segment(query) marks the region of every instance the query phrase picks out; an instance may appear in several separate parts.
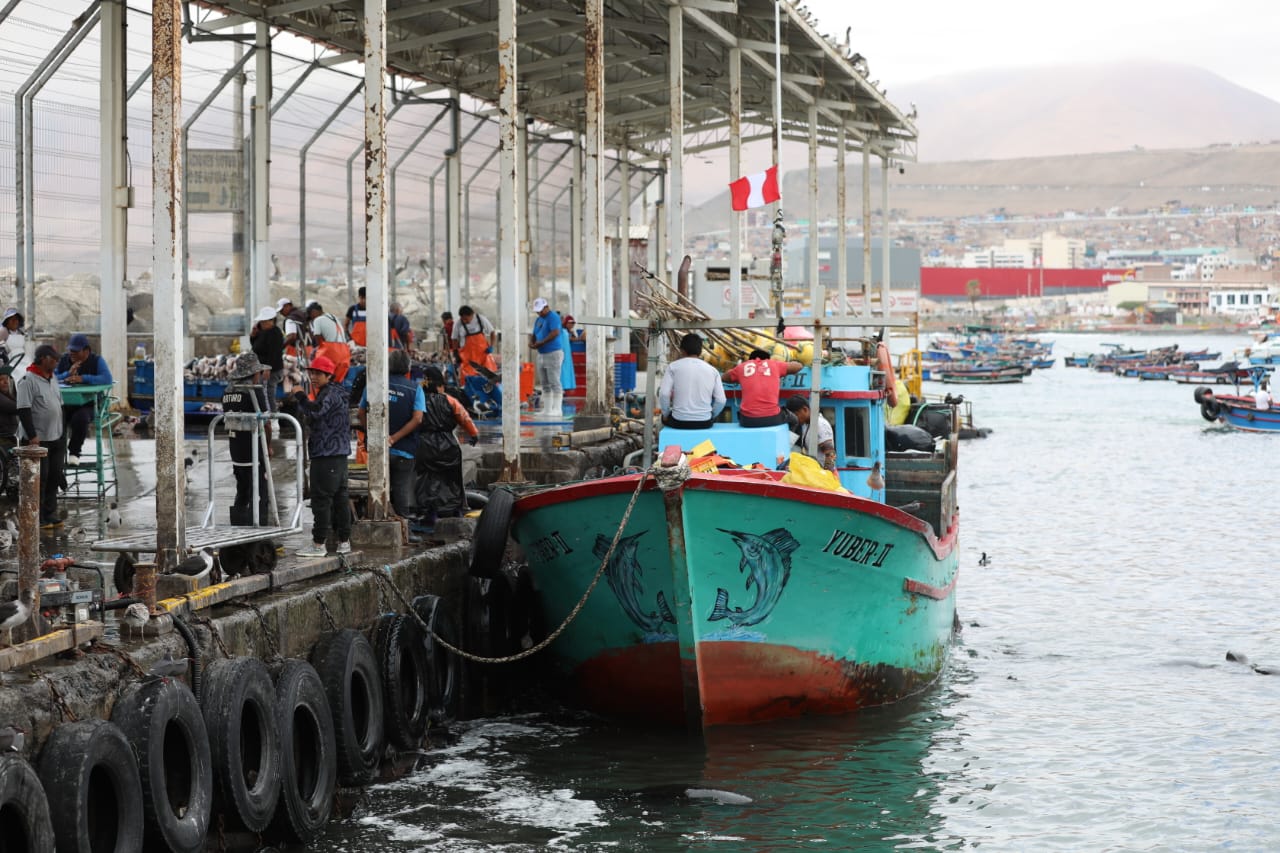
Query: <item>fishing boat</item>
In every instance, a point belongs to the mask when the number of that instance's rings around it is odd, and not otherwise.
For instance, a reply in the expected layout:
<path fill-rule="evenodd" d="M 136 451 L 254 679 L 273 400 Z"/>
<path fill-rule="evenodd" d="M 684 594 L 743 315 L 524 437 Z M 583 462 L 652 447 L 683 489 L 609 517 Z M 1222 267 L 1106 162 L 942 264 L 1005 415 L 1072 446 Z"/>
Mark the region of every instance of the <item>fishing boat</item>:
<path fill-rule="evenodd" d="M 1219 394 L 1207 387 L 1197 387 L 1193 395 L 1204 419 L 1212 423 L 1217 422 L 1243 431 L 1260 432 L 1280 432 L 1280 408 L 1258 409 L 1254 398 L 1251 394 L 1241 395 Z"/>
<path fill-rule="evenodd" d="M 661 457 L 649 470 L 524 492 L 514 501 L 512 535 L 522 546 L 538 588 L 547 626 L 564 626 L 551 648 L 557 675 L 572 701 L 599 712 L 698 728 L 806 715 L 843 713 L 893 702 L 923 690 L 936 680 L 946 660 L 953 630 L 957 576 L 956 436 L 953 418 L 950 434 L 922 451 L 888 452 L 885 439 L 886 380 L 875 357 L 863 362 L 818 365 L 822 414 L 833 424 L 838 470 L 834 475 L 792 450 L 788 427 L 744 428 L 726 421 L 703 430 L 660 430 Z M 784 378 L 781 397 L 810 393 L 814 367 Z"/>
<path fill-rule="evenodd" d="M 940 382 L 951 384 L 1010 384 L 1022 382 L 1026 373 L 1020 369 L 997 368 L 983 370 L 978 368 L 964 371 L 938 371 Z"/>

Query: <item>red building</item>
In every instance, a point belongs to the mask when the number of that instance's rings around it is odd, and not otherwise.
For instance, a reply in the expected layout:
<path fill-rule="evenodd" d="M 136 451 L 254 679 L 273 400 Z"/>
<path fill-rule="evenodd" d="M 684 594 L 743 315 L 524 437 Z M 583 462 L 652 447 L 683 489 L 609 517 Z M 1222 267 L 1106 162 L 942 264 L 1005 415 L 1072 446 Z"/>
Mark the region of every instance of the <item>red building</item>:
<path fill-rule="evenodd" d="M 921 296 L 937 300 L 970 299 L 968 287 L 970 280 L 979 282 L 979 299 L 1039 296 L 1051 297 L 1065 294 L 1101 291 L 1110 285 L 1121 281 L 1128 270 L 1122 269 L 1074 269 L 921 267 Z"/>

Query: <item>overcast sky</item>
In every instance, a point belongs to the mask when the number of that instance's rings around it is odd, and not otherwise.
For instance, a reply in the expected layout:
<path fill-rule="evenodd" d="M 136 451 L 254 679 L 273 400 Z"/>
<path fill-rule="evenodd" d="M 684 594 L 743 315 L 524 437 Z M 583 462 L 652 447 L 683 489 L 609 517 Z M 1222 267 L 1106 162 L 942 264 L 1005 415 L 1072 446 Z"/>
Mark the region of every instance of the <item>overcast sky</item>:
<path fill-rule="evenodd" d="M 934 0 L 919 4 L 853 2 L 849 0 L 799 0 L 817 17 L 817 29 L 842 43 L 847 28 L 852 27 L 852 48 L 867 57 L 871 76 L 892 91 L 903 84 L 973 70 L 1079 62 L 1095 63 L 1131 59 L 1174 61 L 1198 66 L 1280 102 L 1280 63 L 1276 58 L 1276 44 L 1280 34 L 1280 0 L 1164 0 L 1074 0 L 1056 5 L 1030 4 L 1022 0 Z"/>

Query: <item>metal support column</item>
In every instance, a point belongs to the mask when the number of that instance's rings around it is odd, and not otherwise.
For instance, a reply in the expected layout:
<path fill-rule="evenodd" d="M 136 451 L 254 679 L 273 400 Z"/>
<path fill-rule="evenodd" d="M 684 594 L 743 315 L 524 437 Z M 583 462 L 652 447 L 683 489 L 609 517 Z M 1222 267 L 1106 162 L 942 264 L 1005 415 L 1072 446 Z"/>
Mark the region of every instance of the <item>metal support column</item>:
<path fill-rule="evenodd" d="M 570 313 L 578 309 L 577 303 L 578 285 L 583 275 L 583 181 L 584 167 L 581 131 L 575 130 L 573 134 L 572 161 L 572 175 L 570 181 L 570 273 L 568 285 L 568 301 Z"/>
<path fill-rule="evenodd" d="M 630 236 L 631 226 L 631 173 L 630 154 L 625 136 L 622 145 L 618 153 L 621 161 L 621 191 L 619 225 L 618 301 L 614 315 L 629 319 L 631 308 Z M 614 345 L 615 353 L 630 353 L 631 329 L 614 329 L 617 338 Z"/>
<path fill-rule="evenodd" d="M 106 0 L 101 7 L 100 78 L 100 215 L 102 226 L 100 238 L 100 299 L 101 313 L 99 350 L 113 376 L 126 377 L 128 365 L 127 332 L 127 305 L 124 287 L 127 270 L 127 224 L 132 188 L 128 186 L 127 163 L 127 111 L 125 101 L 127 11 L 123 0 Z"/>
<path fill-rule="evenodd" d="M 808 214 L 809 222 L 807 256 L 807 268 L 810 287 L 812 316 L 819 318 L 825 316 L 825 297 L 818 301 L 813 301 L 815 296 L 824 293 L 820 280 L 820 238 L 818 194 L 818 111 L 816 103 L 809 105 L 808 114 L 809 135 L 808 146 Z M 815 348 L 820 340 L 815 329 Z"/>
<path fill-rule="evenodd" d="M 525 342 L 520 329 L 526 295 L 520 292 L 518 275 L 520 222 L 518 189 L 523 168 L 516 155 L 516 123 L 519 116 L 516 5 L 515 0 L 498 0 L 498 93 L 500 167 L 499 176 L 497 277 L 501 303 L 510 307 L 501 318 L 502 379 L 507 396 L 502 411 L 503 450 L 504 460 L 501 481 L 523 482 L 520 455 L 519 370 Z"/>
<path fill-rule="evenodd" d="M 836 308 L 836 314 L 842 317 L 849 315 L 848 296 L 847 218 L 847 171 L 846 167 L 847 145 L 847 129 L 842 125 L 838 130 L 836 152 L 836 225 L 835 236 L 837 248 L 836 265 L 836 275 L 839 292 Z M 815 358 L 819 355 L 815 344 Z"/>
<path fill-rule="evenodd" d="M 368 421 L 367 437 L 368 457 L 369 518 L 376 521 L 389 518 L 388 405 L 388 309 L 387 208 L 385 192 L 387 176 L 387 98 L 385 86 L 386 66 L 386 0 L 364 0 L 364 58 L 365 84 L 364 88 L 365 224 L 366 295 L 368 316 L 374 320 L 366 324 Z"/>
<path fill-rule="evenodd" d="M 308 152 L 329 127 L 363 89 L 364 82 L 357 84 L 338 106 L 324 121 L 301 148 L 299 154 L 299 294 L 298 307 L 304 307 L 307 303 L 306 283 L 307 279 L 306 264 L 308 253 L 306 243 L 307 208 L 306 197 L 306 168 Z"/>
<path fill-rule="evenodd" d="M 890 163 L 887 155 L 882 155 L 881 164 L 881 193 L 882 235 L 881 239 L 882 251 L 881 265 L 882 285 L 881 297 L 883 317 L 888 320 L 891 314 L 890 250 L 891 246 L 889 230 L 890 226 L 889 209 L 889 177 Z M 882 331 L 887 340 L 890 329 L 886 326 Z"/>
<path fill-rule="evenodd" d="M 466 143 L 483 124 L 478 120 L 466 138 L 455 146 L 453 153 L 446 157 L 445 212 L 447 307 L 456 314 L 462 304 L 463 284 L 461 277 L 463 268 L 461 256 L 461 224 L 463 189 L 461 175 L 462 153 Z M 451 91 L 452 98 L 458 99 L 459 93 L 456 89 Z"/>
<path fill-rule="evenodd" d="M 185 543 L 185 471 L 183 447 L 183 363 L 182 338 L 185 307 L 181 302 L 179 269 L 185 256 L 181 227 L 185 205 L 181 160 L 182 118 L 182 85 L 181 0 L 152 0 L 152 74 L 152 188 L 153 272 L 155 313 L 155 396 L 152 419 L 156 445 L 156 475 L 157 571 L 171 570 L 182 559 Z"/>
<path fill-rule="evenodd" d="M 863 271 L 863 305 L 861 313 L 868 316 L 872 313 L 872 273 L 871 230 L 870 226 L 871 210 L 870 153 L 865 140 L 862 149 L 862 214 L 861 219 L 862 233 Z"/>
<path fill-rule="evenodd" d="M 259 21 L 256 25 L 256 90 L 251 109 L 255 142 L 253 154 L 253 269 L 250 281 L 247 316 L 252 318 L 258 309 L 270 302 L 270 277 L 272 268 L 269 238 L 270 218 L 269 177 L 271 149 L 270 112 L 273 90 L 272 56 L 268 25 Z"/>
<path fill-rule="evenodd" d="M 246 136 L 244 122 L 244 95 L 246 76 L 241 72 L 236 74 L 232 102 L 232 126 L 238 165 L 236 206 L 232 214 L 232 253 L 229 277 L 231 304 L 240 305 L 246 304 L 246 230 L 248 219 L 248 196 Z M 243 41 L 237 39 L 233 44 L 234 68 L 241 68 L 245 60 L 245 47 Z M 184 265 L 184 294 L 187 286 L 186 269 Z M 239 35 L 243 28 L 236 26 L 234 31 Z"/>
<path fill-rule="evenodd" d="M 667 201 L 668 233 L 666 242 L 669 247 L 668 282 L 673 287 L 677 286 L 676 273 L 682 262 L 684 251 L 683 184 L 684 83 L 683 48 L 683 9 L 679 6 L 671 6 L 668 11 L 669 17 L 669 54 L 668 58 L 670 118 L 670 190 Z"/>
<path fill-rule="evenodd" d="M 603 316 L 607 302 L 604 290 L 606 283 L 604 173 L 602 160 L 604 156 L 605 84 L 604 75 L 603 0 L 585 0 L 584 35 L 585 141 L 585 159 L 583 176 L 584 226 L 584 313 L 589 316 Z M 609 406 L 609 374 L 606 367 L 606 335 L 599 328 L 586 336 L 586 393 L 583 411 L 587 416 L 604 416 Z M 566 346 L 565 356 L 570 357 Z"/>
<path fill-rule="evenodd" d="M 742 177 L 741 162 L 741 107 L 742 103 L 741 48 L 734 47 L 729 50 L 729 181 L 735 181 Z M 743 318 L 741 268 L 743 211 L 730 211 L 730 233 L 729 282 L 731 291 L 730 318 Z"/>
<path fill-rule="evenodd" d="M 354 259 L 355 255 L 354 234 L 354 191 L 353 180 L 355 159 L 366 149 L 363 141 L 349 156 L 346 161 L 347 221 L 347 287 L 349 304 L 356 303 L 356 289 L 354 283 Z M 385 114 L 384 129 L 404 102 L 395 103 Z M 365 277 L 367 286 L 369 270 L 366 265 Z M 369 97 L 366 92 L 366 104 Z"/>

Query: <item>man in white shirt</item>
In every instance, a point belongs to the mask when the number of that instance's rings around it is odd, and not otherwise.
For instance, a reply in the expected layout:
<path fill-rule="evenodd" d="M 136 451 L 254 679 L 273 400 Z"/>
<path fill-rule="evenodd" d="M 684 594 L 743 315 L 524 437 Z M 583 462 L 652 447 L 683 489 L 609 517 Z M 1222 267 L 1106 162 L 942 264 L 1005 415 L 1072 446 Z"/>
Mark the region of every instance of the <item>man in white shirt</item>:
<path fill-rule="evenodd" d="M 1265 411 L 1270 409 L 1273 401 L 1272 395 L 1269 392 L 1269 380 L 1265 377 L 1260 380 L 1257 390 L 1254 393 L 1254 397 L 1255 409 L 1259 411 Z"/>
<path fill-rule="evenodd" d="M 795 416 L 800 430 L 795 447 L 808 456 L 809 430 L 814 421 L 808 401 L 804 396 L 791 396 L 786 402 L 785 408 Z M 836 471 L 836 458 L 833 428 L 826 418 L 820 414 L 816 419 L 817 439 L 817 448 L 824 468 L 831 471 Z"/>
<path fill-rule="evenodd" d="M 668 366 L 661 383 L 658 401 L 663 414 L 663 425 L 678 429 L 708 429 L 726 405 L 726 398 L 720 374 L 715 368 L 701 359 L 702 339 L 697 334 L 689 333 L 680 341 L 680 349 L 684 355 Z"/>

